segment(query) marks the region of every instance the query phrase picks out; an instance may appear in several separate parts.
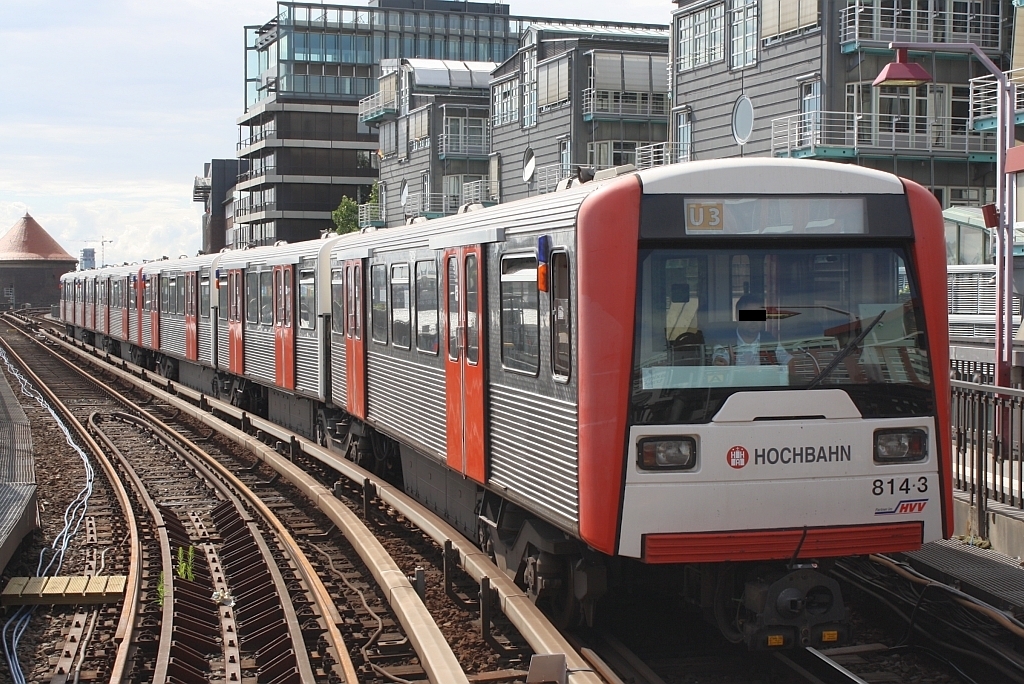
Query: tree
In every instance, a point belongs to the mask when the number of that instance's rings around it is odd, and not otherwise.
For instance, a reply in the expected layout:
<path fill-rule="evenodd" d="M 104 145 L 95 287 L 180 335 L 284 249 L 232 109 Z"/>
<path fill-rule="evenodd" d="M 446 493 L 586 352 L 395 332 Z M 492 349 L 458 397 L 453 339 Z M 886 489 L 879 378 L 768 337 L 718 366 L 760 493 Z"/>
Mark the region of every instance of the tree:
<path fill-rule="evenodd" d="M 336 227 L 336 233 L 341 234 L 345 234 L 358 231 L 358 205 L 351 197 L 344 196 L 338 206 L 332 213 L 332 219 Z"/>

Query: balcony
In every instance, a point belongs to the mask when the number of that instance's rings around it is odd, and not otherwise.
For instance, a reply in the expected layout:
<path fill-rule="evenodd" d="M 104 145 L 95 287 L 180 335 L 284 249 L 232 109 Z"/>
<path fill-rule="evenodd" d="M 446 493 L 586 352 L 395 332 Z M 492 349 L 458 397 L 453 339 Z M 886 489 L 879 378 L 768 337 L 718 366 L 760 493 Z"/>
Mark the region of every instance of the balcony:
<path fill-rule="evenodd" d="M 557 188 L 559 182 L 575 176 L 574 166 L 558 163 L 536 167 L 535 176 L 538 193 L 543 194 L 554 192 Z"/>
<path fill-rule="evenodd" d="M 269 174 L 273 174 L 276 168 L 275 166 L 263 166 L 261 167 L 251 168 L 243 172 L 237 176 L 236 182 L 240 183 L 264 176 Z"/>
<path fill-rule="evenodd" d="M 385 227 L 385 222 L 383 216 L 383 207 L 376 203 L 366 203 L 358 205 L 358 225 L 360 229 L 372 227 Z"/>
<path fill-rule="evenodd" d="M 498 181 L 485 178 L 484 179 L 463 184 L 462 197 L 462 203 L 467 204 L 475 204 L 492 205 L 500 202 L 500 185 Z"/>
<path fill-rule="evenodd" d="M 640 170 L 682 162 L 690 161 L 690 147 L 689 143 L 673 142 L 661 142 L 637 147 L 635 152 L 636 156 L 636 166 Z"/>
<path fill-rule="evenodd" d="M 202 177 L 196 176 L 194 181 L 193 194 L 193 202 L 204 202 L 210 197 L 211 191 L 211 179 L 207 177 Z"/>
<path fill-rule="evenodd" d="M 926 7 L 929 3 L 902 3 L 908 5 L 915 4 L 921 7 L 881 7 L 877 1 L 860 0 L 848 4 L 840 13 L 840 42 L 844 53 L 854 52 L 861 48 L 877 47 L 886 48 L 889 42 L 908 42 L 973 43 L 986 50 L 997 52 L 1001 51 L 1001 15 L 975 12 L 968 9 L 981 3 L 944 3 L 954 9 L 939 10 Z"/>
<path fill-rule="evenodd" d="M 453 158 L 487 158 L 490 152 L 487 131 L 479 133 L 443 134 L 438 136 L 438 159 Z"/>
<path fill-rule="evenodd" d="M 404 206 L 404 214 L 406 218 L 412 218 L 425 217 L 429 219 L 437 218 L 455 213 L 462 202 L 460 198 L 439 193 L 420 193 L 410 193 Z"/>
<path fill-rule="evenodd" d="M 249 147 L 276 135 L 276 125 L 268 125 L 254 130 L 248 138 L 240 139 L 235 148 L 239 150 Z"/>
<path fill-rule="evenodd" d="M 397 116 L 398 110 L 398 100 L 397 93 L 393 91 L 380 91 L 360 100 L 358 114 L 361 123 L 373 123 Z"/>
<path fill-rule="evenodd" d="M 620 92 L 588 88 L 583 91 L 582 112 L 585 121 L 609 118 L 639 118 L 644 119 L 667 118 L 669 106 L 666 93 L 638 92 Z"/>
<path fill-rule="evenodd" d="M 905 158 L 940 158 L 983 162 L 995 161 L 995 134 L 972 131 L 967 118 L 931 117 L 866 113 L 818 112 L 778 118 L 772 121 L 772 155 L 778 157 L 833 159 L 863 156 L 899 156 Z"/>
<path fill-rule="evenodd" d="M 988 74 L 970 80 L 970 108 L 974 130 L 995 130 L 997 126 L 996 116 L 998 97 L 998 85 L 993 74 Z M 1013 87 L 1013 97 L 1016 125 L 1024 124 L 1024 77 L 1024 68 L 1004 72 L 1005 76 Z"/>

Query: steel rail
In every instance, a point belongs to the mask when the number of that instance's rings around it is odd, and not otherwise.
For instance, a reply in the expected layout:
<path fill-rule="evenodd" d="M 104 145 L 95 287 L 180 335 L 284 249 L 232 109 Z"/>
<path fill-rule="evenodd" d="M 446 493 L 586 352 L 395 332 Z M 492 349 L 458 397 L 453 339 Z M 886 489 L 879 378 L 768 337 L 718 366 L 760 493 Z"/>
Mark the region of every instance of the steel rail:
<path fill-rule="evenodd" d="M 180 384 L 155 375 L 135 365 L 89 346 L 77 340 L 67 341 L 66 334 L 47 332 L 49 339 L 145 390 L 150 391 L 218 431 L 224 428 L 239 436 L 238 443 L 249 448 L 261 458 L 266 454 L 275 461 L 280 457 L 258 440 L 212 415 L 209 411 L 215 410 L 287 443 L 294 441 L 302 452 L 360 485 L 368 481 L 378 497 L 405 517 L 442 547 L 449 541 L 457 552 L 463 569 L 478 582 L 486 576 L 498 594 L 501 610 L 537 654 L 565 654 L 570 684 L 598 684 L 603 681 L 589 661 L 574 649 L 569 642 L 524 592 L 478 548 L 447 522 L 395 486 L 321 446 L 278 425 Z M 333 493 L 317 483 L 319 501 L 334 501 Z M 281 459 L 292 472 L 305 473 L 286 459 Z"/>
<path fill-rule="evenodd" d="M 775 652 L 774 655 L 777 660 L 812 684 L 869 684 L 864 680 L 821 652 L 811 647 L 804 648 L 785 652 Z"/>
<path fill-rule="evenodd" d="M 335 604 L 322 580 L 285 526 L 266 504 L 231 472 L 197 445 L 154 416 L 148 414 L 145 419 L 169 436 L 168 443 L 184 459 L 194 466 L 206 472 L 206 476 L 213 482 L 215 473 L 245 498 L 272 527 L 313 594 L 322 611 L 329 638 L 346 683 L 358 682 L 356 671 L 338 627 L 342 620 Z M 296 653 L 305 652 L 298 619 L 285 591 L 281 594 L 284 611 L 289 618 Z M 134 402 L 110 386 L 104 386 L 104 391 L 126 406 L 135 406 Z M 308 658 L 299 658 L 300 671 L 306 681 L 312 681 L 312 670 Z M 268 564 L 280 590 L 286 586 L 271 560 Z M 70 368 L 85 375 L 84 371 L 59 356 L 54 355 Z M 138 422 L 140 419 L 129 414 L 120 414 L 122 418 Z M 30 336 L 26 336 L 51 354 L 49 349 Z M 193 459 L 184 449 L 189 450 L 198 457 Z M 177 440 L 185 449 L 175 445 L 173 440 Z M 241 503 L 235 498 L 236 507 L 241 508 Z"/>
<path fill-rule="evenodd" d="M 102 467 L 121 507 L 129 532 L 130 550 L 124 602 L 115 632 L 114 640 L 117 644 L 117 650 L 109 681 L 113 684 L 119 684 L 125 676 L 131 647 L 131 639 L 138 610 L 142 565 L 138 524 L 133 511 L 127 490 L 120 480 L 114 467 L 101 448 L 71 411 L 58 399 L 54 393 L 31 369 L 6 341 L 0 338 L 0 342 L 7 354 L 21 366 L 25 374 L 58 412 L 64 416 Z"/>
<path fill-rule="evenodd" d="M 171 648 L 174 607 L 174 589 L 171 574 L 173 570 L 170 543 L 164 518 L 141 479 L 128 460 L 104 431 L 100 428 L 96 419 L 98 413 L 94 411 L 89 416 L 88 423 L 102 442 L 118 460 L 139 497 L 155 524 L 161 550 L 161 563 L 163 575 L 166 579 L 163 585 L 163 598 L 162 613 L 156 661 L 153 678 L 154 683 L 166 681 Z"/>

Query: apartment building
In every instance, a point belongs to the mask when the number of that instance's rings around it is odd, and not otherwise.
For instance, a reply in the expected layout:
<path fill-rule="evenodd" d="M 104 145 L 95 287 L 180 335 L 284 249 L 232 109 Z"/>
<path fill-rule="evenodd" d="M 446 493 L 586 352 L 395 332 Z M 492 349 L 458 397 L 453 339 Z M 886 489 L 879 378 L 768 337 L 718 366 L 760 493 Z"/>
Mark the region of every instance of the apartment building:
<path fill-rule="evenodd" d="M 203 175 L 195 177 L 193 188 L 193 201 L 203 203 L 204 211 L 202 218 L 202 252 L 208 254 L 216 253 L 227 246 L 235 245 L 235 237 L 233 228 L 234 216 L 234 189 L 238 176 L 246 170 L 246 160 L 232 159 L 214 159 L 204 165 Z"/>
<path fill-rule="evenodd" d="M 906 176 L 930 188 L 945 207 L 980 204 L 993 198 L 995 183 L 995 131 L 974 125 L 971 116 L 971 79 L 987 72 L 981 65 L 961 54 L 910 51 L 910 60 L 921 63 L 935 80 L 919 87 L 872 87 L 873 80 L 894 55 L 887 45 L 892 41 L 952 43 L 976 42 L 994 62 L 1008 65 L 1013 12 L 1010 0 L 912 2 L 896 0 L 679 0 L 672 15 L 671 120 L 669 143 L 641 151 L 662 163 L 711 158 L 763 155 L 824 159 L 858 164 Z"/>

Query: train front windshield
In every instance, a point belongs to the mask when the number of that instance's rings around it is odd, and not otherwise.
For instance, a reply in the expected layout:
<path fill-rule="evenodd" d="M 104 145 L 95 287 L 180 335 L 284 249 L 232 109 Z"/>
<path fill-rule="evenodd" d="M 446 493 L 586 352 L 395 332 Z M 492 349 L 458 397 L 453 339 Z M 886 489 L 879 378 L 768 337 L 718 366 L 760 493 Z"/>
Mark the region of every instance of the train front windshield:
<path fill-rule="evenodd" d="M 640 250 L 639 287 L 633 382 L 633 422 L 641 424 L 695 423 L 710 421 L 729 394 L 743 390 L 840 388 L 847 391 L 865 417 L 929 415 L 932 411 L 929 364 L 920 303 L 908 273 L 906 252 L 900 247 L 801 247 Z"/>

